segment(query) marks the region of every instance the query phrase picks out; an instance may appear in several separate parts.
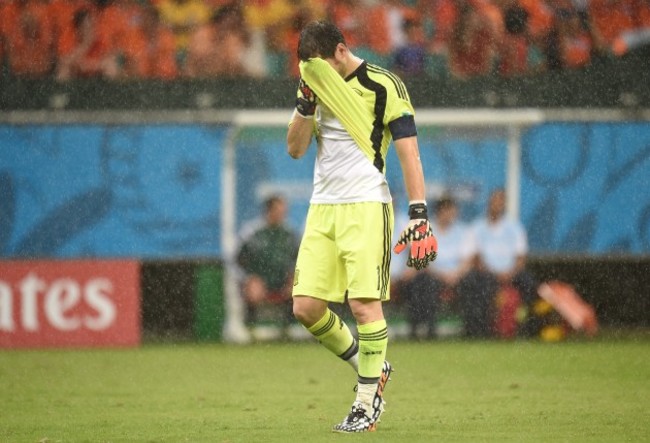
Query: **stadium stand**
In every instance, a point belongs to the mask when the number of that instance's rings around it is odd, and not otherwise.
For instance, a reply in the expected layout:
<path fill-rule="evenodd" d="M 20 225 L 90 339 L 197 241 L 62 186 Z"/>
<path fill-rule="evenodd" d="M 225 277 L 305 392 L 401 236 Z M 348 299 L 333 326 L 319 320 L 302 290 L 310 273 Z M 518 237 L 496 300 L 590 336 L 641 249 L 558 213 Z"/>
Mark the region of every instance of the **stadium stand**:
<path fill-rule="evenodd" d="M 419 54 L 425 69 L 402 70 L 404 76 L 450 75 L 462 79 L 488 75 L 505 76 L 533 76 L 543 71 L 583 69 L 604 57 L 618 57 L 650 41 L 650 7 L 647 2 L 635 0 L 595 0 L 588 2 L 564 0 L 418 0 L 399 2 L 391 0 L 354 2 L 346 0 L 260 0 L 253 2 L 218 0 L 10 0 L 0 5 L 0 50 L 5 76 L 36 78 L 57 77 L 61 81 L 82 77 L 143 79 L 154 78 L 169 80 L 185 77 L 297 77 L 294 49 L 298 31 L 305 22 L 314 19 L 327 19 L 336 23 L 343 31 L 350 45 L 369 61 L 392 66 L 415 37 L 407 38 L 406 31 L 417 29 L 416 39 L 424 54 Z M 209 69 L 199 75 L 189 53 L 198 47 L 206 54 L 216 50 L 232 55 L 228 69 Z M 169 61 L 171 35 L 174 41 L 174 62 Z M 157 65 L 151 63 L 156 54 L 164 59 Z M 209 24 L 221 23 L 221 27 L 209 31 Z M 71 66 L 71 53 L 76 61 L 78 66 Z M 159 22 L 152 31 L 152 20 Z"/>

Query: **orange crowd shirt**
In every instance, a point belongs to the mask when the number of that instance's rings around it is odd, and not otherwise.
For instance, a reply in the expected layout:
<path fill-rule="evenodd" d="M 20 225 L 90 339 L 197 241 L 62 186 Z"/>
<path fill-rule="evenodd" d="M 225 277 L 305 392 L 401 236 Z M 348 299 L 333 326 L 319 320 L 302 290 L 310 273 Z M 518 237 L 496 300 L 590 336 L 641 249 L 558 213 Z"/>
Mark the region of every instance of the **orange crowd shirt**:
<path fill-rule="evenodd" d="M 11 73 L 18 76 L 29 76 L 36 77 L 48 75 L 53 68 L 55 59 L 53 25 L 48 15 L 47 7 L 44 3 L 33 1 L 23 3 L 14 1 L 7 3 L 0 8 L 0 26 L 5 42 L 6 56 Z"/>

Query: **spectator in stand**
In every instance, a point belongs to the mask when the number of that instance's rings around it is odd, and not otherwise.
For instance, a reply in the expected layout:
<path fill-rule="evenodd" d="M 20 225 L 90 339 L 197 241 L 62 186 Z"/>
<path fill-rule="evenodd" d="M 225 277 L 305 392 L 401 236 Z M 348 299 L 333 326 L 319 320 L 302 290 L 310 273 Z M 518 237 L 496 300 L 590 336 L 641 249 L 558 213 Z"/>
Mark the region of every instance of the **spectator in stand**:
<path fill-rule="evenodd" d="M 529 13 L 518 4 L 517 0 L 511 0 L 507 1 L 501 1 L 504 26 L 504 30 L 503 37 L 499 43 L 498 48 L 498 72 L 503 76 L 512 76 L 524 74 L 528 72 L 528 62 L 529 40 L 528 32 Z"/>
<path fill-rule="evenodd" d="M 4 75 L 4 67 L 3 69 L 4 64 L 5 54 L 5 32 L 3 28 L 4 26 L 2 18 L 3 16 L 3 9 L 4 5 L 0 5 L 0 76 Z"/>
<path fill-rule="evenodd" d="M 331 0 L 327 6 L 327 20 L 333 23 L 338 27 L 345 38 L 345 41 L 349 42 L 352 46 L 359 46 L 361 42 L 359 41 L 358 36 L 362 33 L 361 29 L 363 24 L 362 18 L 363 10 L 360 3 L 353 0 Z"/>
<path fill-rule="evenodd" d="M 185 53 L 192 33 L 199 27 L 207 23 L 210 19 L 211 15 L 211 11 L 207 5 L 201 0 L 160 0 L 156 5 L 160 13 L 160 17 L 163 23 L 170 27 L 175 37 L 177 58 L 184 59 Z"/>
<path fill-rule="evenodd" d="M 59 58 L 56 77 L 60 81 L 66 81 L 74 78 L 87 77 L 95 77 L 116 78 L 119 73 L 119 66 L 117 54 L 112 51 L 110 42 L 104 35 L 98 34 L 96 27 L 97 21 L 97 13 L 88 9 L 80 9 L 74 15 L 72 28 L 66 30 L 66 34 L 60 37 L 58 50 Z"/>
<path fill-rule="evenodd" d="M 137 76 L 134 57 L 134 52 L 138 50 L 140 34 L 140 29 L 143 19 L 143 7 L 138 0 L 95 0 L 95 10 L 96 15 L 95 28 L 98 38 L 105 42 L 110 53 L 114 54 L 117 59 L 117 77 L 121 78 Z"/>
<path fill-rule="evenodd" d="M 249 38 L 241 10 L 237 5 L 227 5 L 218 10 L 212 17 L 208 23 L 197 28 L 192 34 L 188 48 L 185 70 L 186 75 L 193 78 L 249 76 L 243 58 L 246 53 Z"/>
<path fill-rule="evenodd" d="M 417 15 L 424 25 L 427 54 L 427 74 L 446 77 L 452 72 L 450 57 L 452 44 L 454 56 L 453 64 L 460 64 L 465 65 L 464 59 L 466 50 L 462 50 L 458 41 L 454 41 L 454 34 L 460 30 L 459 23 L 461 12 L 471 7 L 479 15 L 479 19 L 485 27 L 486 33 L 490 35 L 492 40 L 486 42 L 488 46 L 494 46 L 498 41 L 502 26 L 500 12 L 493 4 L 483 0 L 419 0 L 416 7 Z M 466 78 L 465 68 L 460 68 L 455 75 L 459 78 Z"/>
<path fill-rule="evenodd" d="M 565 0 L 517 0 L 515 4 L 525 10 L 527 14 L 527 30 L 531 43 L 543 48 L 546 46 L 549 34 L 553 27 L 555 19 L 555 15 L 552 7 Z"/>
<path fill-rule="evenodd" d="M 458 15 L 453 27 L 448 45 L 448 64 L 450 73 L 456 78 L 463 79 L 491 74 L 494 68 L 499 34 L 493 22 L 486 20 L 484 15 L 467 0 L 455 0 L 458 10 Z"/>
<path fill-rule="evenodd" d="M 429 40 L 428 52 L 439 55 L 448 56 L 448 45 L 451 40 L 454 26 L 458 17 L 458 10 L 454 0 L 419 0 L 417 8 L 424 15 L 431 29 L 431 34 Z"/>
<path fill-rule="evenodd" d="M 357 48 L 367 48 L 368 44 L 366 38 L 368 32 L 376 32 L 378 28 L 376 24 L 369 20 L 369 14 L 370 8 L 362 2 L 351 0 L 333 0 L 328 4 L 327 15 L 328 20 L 339 28 L 349 46 Z"/>
<path fill-rule="evenodd" d="M 298 0 L 295 5 L 291 4 L 288 0 L 257 0 L 259 1 L 242 2 L 242 6 L 245 23 L 247 27 L 253 35 L 261 35 L 264 42 L 264 52 L 269 51 L 273 54 L 283 53 L 287 44 L 283 39 L 285 30 L 290 24 L 297 9 L 301 8 L 304 2 Z"/>
<path fill-rule="evenodd" d="M 310 6 L 304 5 L 295 11 L 290 26 L 282 38 L 283 46 L 277 47 L 287 54 L 286 61 L 286 67 L 285 72 L 289 72 L 292 77 L 297 78 L 300 76 L 299 67 L 299 58 L 295 50 L 298 46 L 300 32 L 309 22 L 320 19 L 324 16 L 324 9 L 314 8 Z"/>
<path fill-rule="evenodd" d="M 281 35 L 283 29 L 288 25 L 295 10 L 305 6 L 308 2 L 300 0 L 293 1 L 287 0 L 258 0 L 254 1 L 242 2 L 243 13 L 247 24 L 250 28 L 263 29 L 267 34 L 267 38 L 272 46 L 276 44 L 275 39 L 279 37 L 276 33 L 279 32 Z"/>
<path fill-rule="evenodd" d="M 368 25 L 364 27 L 363 44 L 370 50 L 380 56 L 389 56 L 398 48 L 403 47 L 408 44 L 408 37 L 404 25 L 405 21 L 409 20 L 414 23 L 420 21 L 417 13 L 415 9 L 404 5 L 404 2 L 397 0 L 380 0 L 377 4 L 368 8 L 365 14 L 365 23 Z"/>
<path fill-rule="evenodd" d="M 590 0 L 588 7 L 590 26 L 592 37 L 596 51 L 601 54 L 611 53 L 615 41 L 625 33 L 635 29 L 635 19 L 634 17 L 636 0 Z"/>
<path fill-rule="evenodd" d="M 471 233 L 474 252 L 474 268 L 467 276 L 459 292 L 467 335 L 473 337 L 487 337 L 493 333 L 496 295 L 500 290 L 515 288 L 523 306 L 531 306 L 537 297 L 536 291 L 537 283 L 531 273 L 526 270 L 526 261 L 528 250 L 527 236 L 524 227 L 519 221 L 507 217 L 505 213 L 505 191 L 500 188 L 491 193 L 488 204 L 486 217 L 477 220 L 471 227 Z M 524 325 L 521 332 L 525 335 L 530 334 Z"/>
<path fill-rule="evenodd" d="M 480 15 L 480 19 L 489 29 L 495 41 L 499 40 L 502 33 L 503 23 L 502 15 L 500 9 L 492 2 L 488 0 L 420 0 L 416 9 L 420 15 L 424 15 L 430 23 L 432 30 L 430 41 L 429 50 L 430 54 L 447 55 L 449 52 L 449 47 L 450 43 L 453 39 L 454 31 L 461 15 L 461 11 L 470 8 Z"/>
<path fill-rule="evenodd" d="M 426 71 L 427 55 L 424 38 L 424 30 L 420 21 L 410 18 L 404 20 L 403 29 L 406 39 L 405 43 L 394 51 L 393 56 L 392 68 L 394 72 L 403 77 L 416 77 L 425 75 Z"/>
<path fill-rule="evenodd" d="M 473 251 L 467 226 L 458 220 L 458 209 L 455 200 L 448 196 L 442 196 L 435 205 L 435 219 L 431 227 L 435 230 L 438 243 L 438 258 L 430 267 L 414 276 L 404 283 L 401 288 L 403 300 L 406 305 L 411 338 L 420 338 L 422 332 L 418 329 L 424 328 L 424 337 L 429 338 L 435 337 L 436 315 L 442 302 L 452 302 L 456 297 L 457 288 L 461 286 L 465 277 L 471 268 Z"/>
<path fill-rule="evenodd" d="M 48 15 L 47 4 L 39 0 L 14 0 L 0 6 L 0 47 L 4 43 L 5 55 L 10 72 L 13 76 L 36 78 L 44 77 L 52 73 L 55 62 L 55 43 L 53 23 Z M 0 62 L 2 59 L 0 50 Z"/>
<path fill-rule="evenodd" d="M 570 69 L 576 69 L 584 67 L 590 63 L 593 48 L 591 38 L 588 31 L 584 26 L 578 13 L 575 9 L 569 8 L 558 9 L 556 14 L 557 32 L 559 51 L 559 55 L 562 67 Z"/>
<path fill-rule="evenodd" d="M 176 59 L 175 40 L 172 31 L 160 21 L 159 13 L 153 5 L 144 5 L 141 13 L 139 23 L 140 25 L 124 46 L 124 72 L 126 76 L 147 79 L 154 79 L 171 80 L 177 78 L 179 74 Z"/>
<path fill-rule="evenodd" d="M 212 11 L 216 11 L 222 7 L 230 4 L 237 3 L 245 3 L 238 0 L 202 0 L 205 5 Z M 155 1 L 159 1 L 161 0 L 157 0 Z"/>
<path fill-rule="evenodd" d="M 258 76 L 265 75 L 270 71 L 276 75 L 289 75 L 297 78 L 299 74 L 298 69 L 298 60 L 295 49 L 297 44 L 300 31 L 305 24 L 313 20 L 325 18 L 325 0 L 267 0 L 269 1 L 247 2 L 243 6 L 246 26 L 250 29 L 253 39 L 250 49 L 252 53 L 249 57 L 253 59 L 261 59 L 270 66 L 265 66 L 263 70 L 258 68 Z M 257 40 L 262 40 L 261 45 Z"/>
<path fill-rule="evenodd" d="M 247 323 L 252 326 L 257 319 L 257 310 L 261 305 L 266 303 L 279 304 L 283 309 L 283 320 L 288 321 L 292 319 L 292 294 L 293 275 L 298 248 L 298 239 L 294 232 L 286 224 L 286 218 L 288 206 L 284 196 L 274 195 L 265 200 L 265 210 L 264 219 L 256 221 L 242 229 L 240 236 L 242 242 L 237 258 L 238 263 L 245 274 L 242 283 L 242 292 L 247 308 Z"/>
<path fill-rule="evenodd" d="M 548 69 L 549 50 L 552 46 L 550 28 L 544 28 L 553 24 L 553 11 L 546 7 L 544 2 L 537 0 L 531 2 L 527 0 L 498 0 L 503 16 L 503 32 L 499 47 L 499 59 L 498 72 L 503 76 L 513 76 L 539 72 Z"/>
<path fill-rule="evenodd" d="M 641 29 L 645 29 L 650 28 L 650 0 L 637 0 L 636 5 L 635 15 L 636 19 L 636 24 L 637 28 Z"/>
<path fill-rule="evenodd" d="M 293 24 L 291 36 L 293 41 L 297 43 L 297 36 L 299 35 L 300 25 L 316 19 L 326 18 L 340 29 L 349 44 L 357 47 L 358 54 L 368 62 L 383 64 L 383 59 L 389 57 L 394 49 L 405 42 L 405 37 L 402 27 L 402 23 L 405 18 L 415 16 L 414 10 L 403 5 L 401 1 L 389 0 L 382 0 L 372 3 L 347 0 L 334 0 L 330 2 L 317 2 L 318 7 L 310 7 L 311 14 L 302 14 L 301 19 Z M 293 63 L 292 72 L 297 78 L 297 64 Z M 321 6 L 327 3 L 327 9 Z M 288 51 L 293 55 L 293 51 Z"/>
<path fill-rule="evenodd" d="M 638 47 L 650 45 L 650 0 L 633 0 L 630 6 L 633 10 L 632 15 L 634 22 L 634 28 L 624 32 L 614 39 L 612 45 L 612 49 L 615 55 L 620 56 Z"/>
<path fill-rule="evenodd" d="M 48 12 L 53 22 L 55 37 L 57 40 L 57 44 L 59 44 L 59 39 L 64 38 L 66 34 L 69 34 L 73 26 L 74 17 L 75 13 L 82 9 L 88 10 L 92 10 L 96 7 L 92 0 L 50 0 L 48 7 Z"/>

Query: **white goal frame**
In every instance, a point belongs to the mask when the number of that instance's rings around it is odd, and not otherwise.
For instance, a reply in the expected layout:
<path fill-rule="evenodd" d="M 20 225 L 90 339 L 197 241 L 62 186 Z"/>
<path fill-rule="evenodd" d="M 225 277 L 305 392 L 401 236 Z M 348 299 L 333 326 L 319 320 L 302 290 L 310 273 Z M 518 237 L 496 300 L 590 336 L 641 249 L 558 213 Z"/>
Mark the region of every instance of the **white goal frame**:
<path fill-rule="evenodd" d="M 528 108 L 499 110 L 498 109 L 421 109 L 416 112 L 416 126 L 436 126 L 498 128 L 505 129 L 507 135 L 506 188 L 506 211 L 512 217 L 518 219 L 520 215 L 520 196 L 522 133 L 526 128 L 546 122 L 585 122 L 650 121 L 650 109 L 640 109 L 628 111 L 617 109 L 540 109 Z M 221 247 L 226 270 L 224 285 L 226 305 L 226 318 L 224 326 L 223 336 L 226 341 L 237 343 L 247 343 L 250 339 L 250 335 L 243 323 L 243 306 L 236 279 L 234 259 L 237 245 L 236 214 L 236 195 L 237 190 L 236 169 L 236 148 L 237 138 L 242 129 L 249 127 L 279 127 L 288 125 L 292 111 L 243 110 L 232 113 L 231 127 L 224 150 L 222 177 L 222 230 Z"/>
<path fill-rule="evenodd" d="M 241 111 L 233 114 L 232 125 L 229 131 L 224 148 L 222 170 L 222 188 L 221 193 L 222 209 L 221 218 L 222 228 L 221 247 L 226 270 L 224 281 L 224 287 L 226 306 L 226 314 L 223 336 L 226 341 L 238 343 L 247 343 L 250 339 L 250 334 L 244 325 L 243 303 L 239 293 L 235 261 L 237 244 L 236 211 L 237 180 L 236 173 L 236 146 L 239 133 L 246 127 L 270 127 L 287 126 L 290 120 L 292 111 Z M 527 109 L 496 111 L 491 109 L 471 110 L 443 110 L 427 109 L 416 112 L 416 125 L 429 126 L 479 127 L 490 128 L 503 128 L 507 129 L 506 202 L 507 213 L 512 217 L 519 218 L 520 192 L 521 137 L 523 129 L 531 125 L 542 123 L 545 119 L 542 111 L 534 109 Z"/>
<path fill-rule="evenodd" d="M 216 110 L 206 109 L 201 110 L 131 111 L 76 111 L 52 110 L 0 112 L 0 123 L 16 125 L 37 124 L 96 124 L 119 125 L 152 124 L 200 124 L 229 126 L 222 153 L 221 197 L 222 209 L 220 218 L 222 230 L 220 242 L 225 270 L 224 287 L 225 308 L 226 315 L 223 334 L 224 341 L 235 343 L 246 343 L 251 339 L 243 321 L 243 305 L 239 292 L 235 261 L 237 242 L 236 206 L 237 184 L 236 158 L 238 136 L 247 127 L 287 127 L 293 110 Z M 528 127 L 546 122 L 586 122 L 590 123 L 605 122 L 650 121 L 650 109 L 533 109 L 529 108 L 511 109 L 419 109 L 416 114 L 417 126 L 476 127 L 490 129 L 505 129 L 507 142 L 506 181 L 507 211 L 512 217 L 519 218 L 521 163 L 521 140 L 523 131 Z"/>

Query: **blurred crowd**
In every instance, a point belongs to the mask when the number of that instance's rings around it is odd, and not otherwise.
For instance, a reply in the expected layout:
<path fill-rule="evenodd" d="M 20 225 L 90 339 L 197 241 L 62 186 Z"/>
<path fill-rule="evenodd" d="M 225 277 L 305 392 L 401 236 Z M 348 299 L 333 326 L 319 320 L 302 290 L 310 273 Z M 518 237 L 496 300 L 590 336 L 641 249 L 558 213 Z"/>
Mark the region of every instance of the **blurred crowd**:
<path fill-rule="evenodd" d="M 529 75 L 548 70 L 577 69 L 587 66 L 597 57 L 620 56 L 636 46 L 647 44 L 650 39 L 650 0 L 248 0 L 0 0 L 0 57 L 4 71 L 10 76 L 34 78 L 53 77 L 60 81 L 77 78 L 98 77 L 110 79 L 158 79 L 236 77 L 282 77 L 298 75 L 296 49 L 299 33 L 304 24 L 314 19 L 328 19 L 339 25 L 354 53 L 369 61 L 394 70 L 404 76 L 450 76 L 462 79 L 491 74 L 506 76 Z"/>

